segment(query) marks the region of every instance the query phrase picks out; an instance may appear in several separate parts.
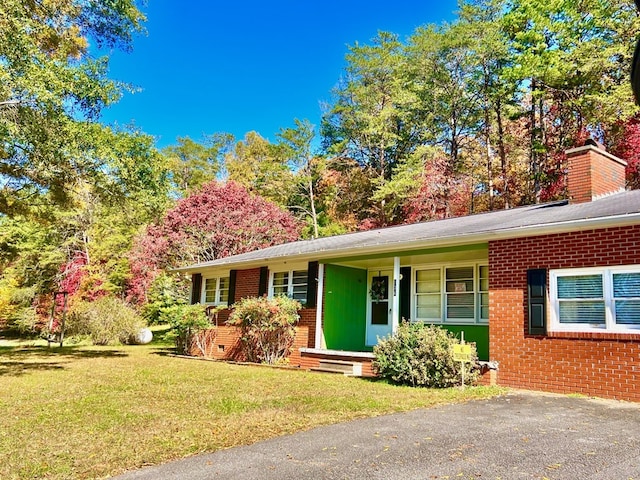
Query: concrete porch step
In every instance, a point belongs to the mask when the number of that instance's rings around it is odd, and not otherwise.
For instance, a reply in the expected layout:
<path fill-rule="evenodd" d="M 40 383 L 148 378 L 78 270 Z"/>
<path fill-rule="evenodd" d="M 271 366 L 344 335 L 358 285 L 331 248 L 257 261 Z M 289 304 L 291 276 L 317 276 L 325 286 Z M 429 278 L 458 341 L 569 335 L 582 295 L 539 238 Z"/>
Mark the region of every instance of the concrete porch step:
<path fill-rule="evenodd" d="M 350 376 L 362 376 L 362 364 L 359 362 L 354 362 L 339 360 L 323 359 L 319 361 L 319 366 L 311 368 L 310 370 L 314 371 L 330 373 L 339 373 Z"/>

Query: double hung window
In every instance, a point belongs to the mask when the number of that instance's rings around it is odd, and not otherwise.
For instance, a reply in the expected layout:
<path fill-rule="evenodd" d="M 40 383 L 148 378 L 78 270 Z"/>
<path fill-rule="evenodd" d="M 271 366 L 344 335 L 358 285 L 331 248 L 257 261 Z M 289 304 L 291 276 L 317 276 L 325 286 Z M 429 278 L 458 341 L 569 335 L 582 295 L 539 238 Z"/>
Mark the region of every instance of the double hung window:
<path fill-rule="evenodd" d="M 552 328 L 561 331 L 577 331 L 600 330 L 622 331 L 640 329 L 640 266 L 634 267 L 622 267 L 554 270 L 550 271 L 550 295 L 552 307 Z"/>
<path fill-rule="evenodd" d="M 293 271 L 275 272 L 272 274 L 270 296 L 285 295 L 298 301 L 304 305 L 307 300 L 307 284 L 308 270 L 291 270 Z"/>
<path fill-rule="evenodd" d="M 419 321 L 438 323 L 446 322 L 455 323 L 478 323 L 488 321 L 488 267 L 484 265 L 465 265 L 460 266 L 425 268 L 416 268 L 414 279 L 414 317 Z"/>
<path fill-rule="evenodd" d="M 215 277 L 211 278 L 205 278 L 203 284 L 203 304 L 211 304 L 215 305 L 228 304 L 230 280 L 230 277 Z"/>

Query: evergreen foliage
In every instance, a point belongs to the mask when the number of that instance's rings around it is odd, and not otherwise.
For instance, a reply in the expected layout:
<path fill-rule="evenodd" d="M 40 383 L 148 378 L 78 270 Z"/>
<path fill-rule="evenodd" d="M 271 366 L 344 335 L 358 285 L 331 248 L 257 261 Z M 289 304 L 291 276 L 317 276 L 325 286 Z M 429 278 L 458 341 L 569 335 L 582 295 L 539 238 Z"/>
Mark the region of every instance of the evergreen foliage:
<path fill-rule="evenodd" d="M 193 347 L 198 345 L 199 337 L 200 333 L 211 325 L 203 306 L 199 304 L 192 305 L 188 305 L 178 302 L 172 305 L 161 308 L 158 316 L 159 322 L 171 325 L 173 335 L 175 335 L 176 349 L 179 354 L 192 355 Z M 205 351 L 201 349 L 201 354 L 206 355 Z"/>
<path fill-rule="evenodd" d="M 395 383 L 417 387 L 438 388 L 443 388 L 461 385 L 463 368 L 465 376 L 465 383 L 473 383 L 479 377 L 479 371 L 475 364 L 477 357 L 474 345 L 472 343 L 472 362 L 462 367 L 461 362 L 454 361 L 453 352 L 453 346 L 460 343 L 453 333 L 439 326 L 418 323 L 402 322 L 394 335 L 380 340 L 374 348 L 375 361 L 373 365 L 381 377 L 389 380 Z"/>

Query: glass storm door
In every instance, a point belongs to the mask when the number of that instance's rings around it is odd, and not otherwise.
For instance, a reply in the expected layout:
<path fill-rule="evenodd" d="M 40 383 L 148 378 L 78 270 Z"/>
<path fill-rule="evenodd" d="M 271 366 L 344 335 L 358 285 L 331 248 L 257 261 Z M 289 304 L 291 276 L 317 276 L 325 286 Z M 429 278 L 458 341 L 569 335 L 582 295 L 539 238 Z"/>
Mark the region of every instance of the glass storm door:
<path fill-rule="evenodd" d="M 368 298 L 366 340 L 366 345 L 372 346 L 378 344 L 378 338 L 386 337 L 392 333 L 392 301 L 391 294 L 393 286 L 392 279 L 392 271 L 377 271 L 368 273 Z"/>

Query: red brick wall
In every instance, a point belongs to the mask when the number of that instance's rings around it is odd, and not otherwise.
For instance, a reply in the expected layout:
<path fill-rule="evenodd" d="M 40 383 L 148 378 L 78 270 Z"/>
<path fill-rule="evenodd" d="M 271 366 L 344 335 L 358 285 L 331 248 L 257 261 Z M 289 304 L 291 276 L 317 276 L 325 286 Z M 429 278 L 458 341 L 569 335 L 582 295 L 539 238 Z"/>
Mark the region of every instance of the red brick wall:
<path fill-rule="evenodd" d="M 300 346 L 304 347 L 313 348 L 315 347 L 315 337 L 316 315 L 316 308 L 308 309 L 304 308 L 299 312 L 300 316 L 299 325 L 301 327 L 303 326 L 307 328 L 306 340 L 306 344 Z"/>
<path fill-rule="evenodd" d="M 192 344 L 190 354 L 194 356 L 202 356 L 222 360 L 244 361 L 241 351 L 239 337 L 239 329 L 221 324 L 217 327 L 200 332 L 198 338 Z"/>
<path fill-rule="evenodd" d="M 212 317 L 212 323 L 216 324 L 218 328 L 207 330 L 202 336 L 199 347 L 192 349 L 192 355 L 203 355 L 202 349 L 206 352 L 205 356 L 212 358 L 242 361 L 239 339 L 240 333 L 237 328 L 225 326 L 230 313 L 229 308 L 219 312 L 216 319 Z M 292 358 L 292 363 L 299 364 L 299 347 L 315 347 L 315 331 L 316 309 L 303 309 L 299 312 L 300 316 L 294 344 L 294 353 L 298 359 Z M 235 300 L 250 297 L 257 297 L 259 292 L 260 268 L 241 270 L 237 272 Z"/>
<path fill-rule="evenodd" d="M 489 296 L 490 326 L 490 359 L 499 362 L 498 385 L 561 392 L 577 392 L 591 395 L 640 401 L 640 334 L 572 333 L 558 333 L 545 336 L 530 336 L 526 333 L 527 317 L 527 269 L 538 268 L 555 269 L 640 264 L 640 225 L 489 242 L 490 291 Z"/>
<path fill-rule="evenodd" d="M 315 353 L 305 353 L 300 358 L 300 368 L 307 370 L 319 367 L 321 360 L 338 360 L 362 363 L 362 376 L 367 377 L 375 377 L 376 375 L 373 369 L 373 360 L 369 358 L 359 358 L 355 359 L 347 355 L 331 355 Z"/>
<path fill-rule="evenodd" d="M 260 268 L 253 268 L 255 269 L 241 270 L 237 272 L 235 292 L 235 300 L 237 301 L 243 298 L 252 297 L 257 297 L 259 293 L 260 273 Z"/>
<path fill-rule="evenodd" d="M 195 356 L 204 356 L 216 359 L 225 360 L 244 361 L 240 345 L 240 330 L 235 327 L 227 326 L 226 322 L 231 310 L 225 309 L 218 313 L 217 323 L 213 318 L 212 324 L 217 324 L 216 328 L 209 329 L 202 333 L 198 342 L 193 343 L 191 354 Z M 300 314 L 300 319 L 296 329 L 296 335 L 290 361 L 290 365 L 301 366 L 299 347 L 314 347 L 315 337 L 315 323 L 316 309 L 301 309 Z"/>

